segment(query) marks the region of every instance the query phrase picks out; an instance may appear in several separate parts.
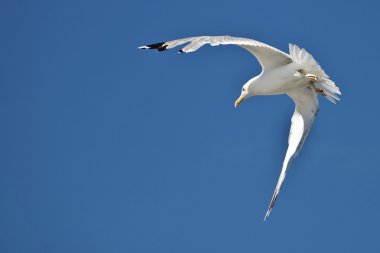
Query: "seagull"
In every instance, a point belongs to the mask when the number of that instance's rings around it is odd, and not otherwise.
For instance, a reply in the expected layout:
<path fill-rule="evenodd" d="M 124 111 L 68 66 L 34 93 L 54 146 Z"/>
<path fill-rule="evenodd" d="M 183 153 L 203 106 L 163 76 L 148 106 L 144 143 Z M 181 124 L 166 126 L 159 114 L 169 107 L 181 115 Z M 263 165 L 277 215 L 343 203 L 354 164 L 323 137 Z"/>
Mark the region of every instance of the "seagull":
<path fill-rule="evenodd" d="M 252 78 L 243 85 L 240 97 L 235 101 L 235 108 L 244 100 L 250 97 L 258 95 L 269 95 L 286 94 L 295 102 L 295 110 L 291 119 L 291 125 L 288 140 L 288 146 L 283 163 L 281 172 L 270 203 L 264 218 L 264 222 L 268 218 L 273 208 L 290 165 L 301 149 L 318 112 L 318 100 L 317 95 L 321 95 L 335 104 L 341 94 L 340 90 L 324 71 L 310 53 L 294 44 L 289 44 L 289 54 L 264 43 L 251 39 L 228 36 L 197 36 L 147 45 L 139 47 L 141 49 L 154 49 L 160 51 L 164 51 L 181 45 L 186 44 L 183 48 L 179 50 L 179 53 L 189 53 L 194 51 L 207 44 L 212 46 L 225 45 L 235 45 L 245 49 L 255 56 L 262 68 L 262 72 L 258 75 Z"/>

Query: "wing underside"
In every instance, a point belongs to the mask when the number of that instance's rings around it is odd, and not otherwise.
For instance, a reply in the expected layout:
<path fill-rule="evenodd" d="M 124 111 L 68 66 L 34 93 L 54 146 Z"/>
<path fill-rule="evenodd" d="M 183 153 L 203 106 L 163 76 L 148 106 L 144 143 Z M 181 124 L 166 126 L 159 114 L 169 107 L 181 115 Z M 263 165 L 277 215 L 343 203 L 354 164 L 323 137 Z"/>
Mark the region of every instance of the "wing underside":
<path fill-rule="evenodd" d="M 181 53 L 187 53 L 195 51 L 204 45 L 209 44 L 212 46 L 223 45 L 236 45 L 241 47 L 247 50 L 255 56 L 258 60 L 264 70 L 266 70 L 292 62 L 291 56 L 287 54 L 280 50 L 261 42 L 255 40 L 244 38 L 235 37 L 227 36 L 200 36 L 196 37 L 192 37 L 170 41 L 157 43 L 139 47 L 141 49 L 155 49 L 159 51 L 164 51 L 184 44 L 188 44 L 178 51 Z"/>
<path fill-rule="evenodd" d="M 287 94 L 294 100 L 295 106 L 295 110 L 291 120 L 291 125 L 288 142 L 288 147 L 283 164 L 280 176 L 279 178 L 274 192 L 269 206 L 265 216 L 264 221 L 269 216 L 279 193 L 289 167 L 292 161 L 296 156 L 301 149 L 310 129 L 316 115 L 318 111 L 318 101 L 314 89 L 310 86 L 305 86 L 307 87 L 296 88 Z"/>

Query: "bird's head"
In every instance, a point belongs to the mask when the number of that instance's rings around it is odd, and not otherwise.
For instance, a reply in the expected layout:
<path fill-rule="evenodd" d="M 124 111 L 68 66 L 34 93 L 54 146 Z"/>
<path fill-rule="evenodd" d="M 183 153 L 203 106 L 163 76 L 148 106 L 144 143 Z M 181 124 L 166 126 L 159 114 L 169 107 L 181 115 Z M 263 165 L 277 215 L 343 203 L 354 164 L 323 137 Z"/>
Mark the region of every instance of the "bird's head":
<path fill-rule="evenodd" d="M 254 79 L 256 78 L 254 78 L 250 80 L 245 84 L 243 85 L 240 97 L 235 101 L 235 107 L 236 107 L 244 100 L 254 95 L 253 91 L 254 89 Z"/>

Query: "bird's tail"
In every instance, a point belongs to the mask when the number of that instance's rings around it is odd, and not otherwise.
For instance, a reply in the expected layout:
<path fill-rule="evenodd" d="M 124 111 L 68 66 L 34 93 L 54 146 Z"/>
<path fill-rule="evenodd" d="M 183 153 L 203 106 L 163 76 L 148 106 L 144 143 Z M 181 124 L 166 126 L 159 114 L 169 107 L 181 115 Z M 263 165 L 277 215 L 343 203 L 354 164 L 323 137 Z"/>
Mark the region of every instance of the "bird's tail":
<path fill-rule="evenodd" d="M 330 101 L 334 103 L 339 99 L 338 95 L 342 95 L 339 89 L 332 80 L 329 79 L 329 77 L 321 67 L 320 65 L 309 52 L 302 48 L 302 49 L 296 45 L 292 44 L 289 44 L 289 49 L 290 55 L 293 61 L 297 66 L 297 68 L 302 69 L 305 73 L 314 75 L 318 77 L 318 81 L 315 82 L 316 87 L 323 90 L 323 95 Z"/>

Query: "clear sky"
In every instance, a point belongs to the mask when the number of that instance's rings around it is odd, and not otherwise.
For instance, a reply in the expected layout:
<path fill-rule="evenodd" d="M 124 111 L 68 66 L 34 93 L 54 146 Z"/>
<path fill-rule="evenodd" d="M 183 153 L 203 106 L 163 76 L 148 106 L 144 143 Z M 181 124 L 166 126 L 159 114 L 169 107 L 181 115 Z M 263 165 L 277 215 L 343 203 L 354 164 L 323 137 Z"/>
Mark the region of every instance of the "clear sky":
<path fill-rule="evenodd" d="M 379 78 L 379 5 L 377 1 L 137 1 L 29 1 L 1 0 L 0 9 L 0 253 L 79 253 L 90 252 L 167 253 L 174 252 L 379 252 L 380 199 L 379 106 L 380 83 Z M 242 49 L 234 46 L 206 47 L 192 54 L 177 54 L 176 50 L 163 53 L 136 50 L 141 45 L 195 35 L 232 35 L 257 39 L 287 52 L 289 43 L 295 43 L 311 52 L 343 92 L 342 101 L 336 105 L 320 98 L 320 111 L 302 151 L 293 163 L 269 220 L 263 224 L 263 219 L 279 175 L 286 148 L 291 115 L 294 109 L 293 102 L 286 96 L 255 97 L 244 102 L 236 110 L 233 105 L 244 83 L 261 71 L 254 57 Z"/>

